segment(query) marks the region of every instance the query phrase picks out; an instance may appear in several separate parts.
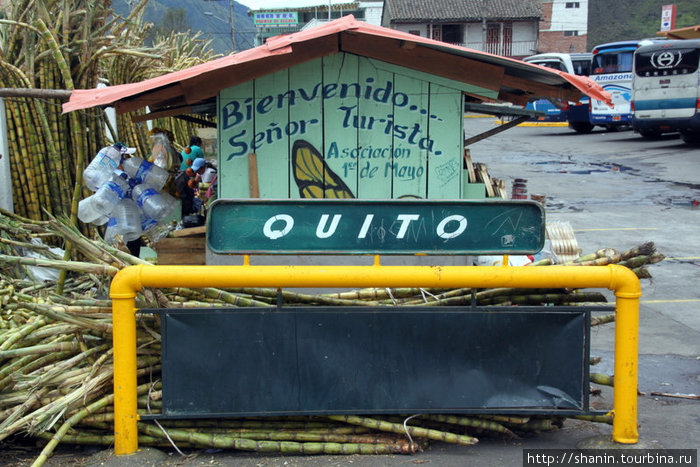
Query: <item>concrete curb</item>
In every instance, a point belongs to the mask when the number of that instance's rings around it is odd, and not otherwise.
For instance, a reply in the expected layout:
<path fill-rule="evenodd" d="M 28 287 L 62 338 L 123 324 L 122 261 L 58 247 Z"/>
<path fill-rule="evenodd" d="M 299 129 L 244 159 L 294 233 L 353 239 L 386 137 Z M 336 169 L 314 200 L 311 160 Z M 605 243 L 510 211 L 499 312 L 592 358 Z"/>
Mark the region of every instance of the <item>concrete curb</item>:
<path fill-rule="evenodd" d="M 521 127 L 567 127 L 569 123 L 565 122 L 524 122 L 517 125 L 517 126 Z M 508 122 L 500 120 L 495 120 L 493 124 L 503 124 Z"/>

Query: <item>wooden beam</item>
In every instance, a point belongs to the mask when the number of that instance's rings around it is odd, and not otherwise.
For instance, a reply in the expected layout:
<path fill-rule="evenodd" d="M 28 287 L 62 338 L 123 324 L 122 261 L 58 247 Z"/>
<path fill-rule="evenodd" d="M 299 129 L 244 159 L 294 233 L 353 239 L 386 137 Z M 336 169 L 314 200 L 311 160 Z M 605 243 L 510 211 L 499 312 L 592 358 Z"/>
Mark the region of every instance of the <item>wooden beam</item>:
<path fill-rule="evenodd" d="M 206 120 L 189 115 L 177 115 L 173 117 L 175 118 L 207 127 L 211 128 L 215 128 L 217 127 L 216 123 Z"/>
<path fill-rule="evenodd" d="M 161 118 L 180 115 L 185 114 L 192 113 L 191 106 L 183 106 L 181 107 L 176 107 L 152 112 L 142 115 L 136 115 L 132 116 L 132 122 L 140 122 L 152 120 L 157 118 Z"/>
<path fill-rule="evenodd" d="M 46 89 L 24 88 L 0 88 L 0 97 L 20 97 L 46 99 L 56 99 L 66 101 L 71 97 L 71 90 Z"/>
<path fill-rule="evenodd" d="M 523 116 L 515 119 L 492 129 L 467 139 L 463 142 L 465 147 L 499 133 L 530 119 L 528 116 Z"/>

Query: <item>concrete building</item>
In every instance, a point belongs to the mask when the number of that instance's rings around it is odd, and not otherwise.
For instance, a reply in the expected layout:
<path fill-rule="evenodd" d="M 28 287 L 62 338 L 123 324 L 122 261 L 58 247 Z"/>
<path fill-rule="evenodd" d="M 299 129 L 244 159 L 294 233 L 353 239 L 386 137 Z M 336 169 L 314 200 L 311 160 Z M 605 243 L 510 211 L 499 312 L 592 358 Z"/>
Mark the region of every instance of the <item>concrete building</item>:
<path fill-rule="evenodd" d="M 408 33 L 499 55 L 520 58 L 537 53 L 539 24 L 542 17 L 542 10 L 539 0 L 481 0 L 456 2 L 448 0 L 385 0 L 381 25 Z"/>
<path fill-rule="evenodd" d="M 383 6 L 383 1 L 364 1 L 332 4 L 328 2 L 312 6 L 250 10 L 248 14 L 253 17 L 256 29 L 255 42 L 256 46 L 264 43 L 267 38 L 295 32 L 317 26 L 323 23 L 349 15 L 353 15 L 355 19 L 380 26 Z"/>
<path fill-rule="evenodd" d="M 573 1 L 559 0 L 542 0 L 542 21 L 539 27 L 539 36 L 538 53 L 551 52 L 570 53 L 587 52 L 586 48 L 588 25 L 588 0 Z"/>

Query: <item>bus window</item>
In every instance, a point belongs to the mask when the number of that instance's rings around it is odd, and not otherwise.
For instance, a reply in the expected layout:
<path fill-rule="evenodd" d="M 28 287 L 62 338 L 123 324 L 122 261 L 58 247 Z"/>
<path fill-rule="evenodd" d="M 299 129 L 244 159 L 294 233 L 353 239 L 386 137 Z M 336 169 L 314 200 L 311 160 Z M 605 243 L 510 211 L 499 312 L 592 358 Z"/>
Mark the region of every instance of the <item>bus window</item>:
<path fill-rule="evenodd" d="M 628 72 L 632 72 L 633 51 L 626 51 L 612 54 L 601 53 L 593 56 L 592 69 L 593 74 L 617 73 Z"/>
<path fill-rule="evenodd" d="M 533 61 L 532 63 L 542 66 L 562 71 L 566 71 L 564 64 L 558 61 Z"/>
<path fill-rule="evenodd" d="M 574 69 L 574 74 L 586 76 L 590 75 L 591 63 L 590 59 L 588 60 L 574 60 L 572 61 Z"/>
<path fill-rule="evenodd" d="M 648 77 L 691 74 L 697 71 L 700 58 L 700 49 L 692 49 L 682 49 L 666 50 L 662 49 L 647 52 L 637 53 L 635 65 L 635 72 L 637 76 L 644 77 Z"/>

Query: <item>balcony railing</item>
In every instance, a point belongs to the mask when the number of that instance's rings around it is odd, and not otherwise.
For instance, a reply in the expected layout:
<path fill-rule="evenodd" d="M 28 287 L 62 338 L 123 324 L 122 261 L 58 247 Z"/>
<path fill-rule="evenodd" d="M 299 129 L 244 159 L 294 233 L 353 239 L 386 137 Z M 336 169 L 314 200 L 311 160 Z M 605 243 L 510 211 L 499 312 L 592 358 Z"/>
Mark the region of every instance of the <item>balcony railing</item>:
<path fill-rule="evenodd" d="M 493 43 L 485 44 L 481 42 L 474 42 L 455 44 L 461 46 L 498 55 L 509 57 L 524 57 L 535 54 L 537 49 L 537 41 L 514 41 L 510 43 Z"/>

